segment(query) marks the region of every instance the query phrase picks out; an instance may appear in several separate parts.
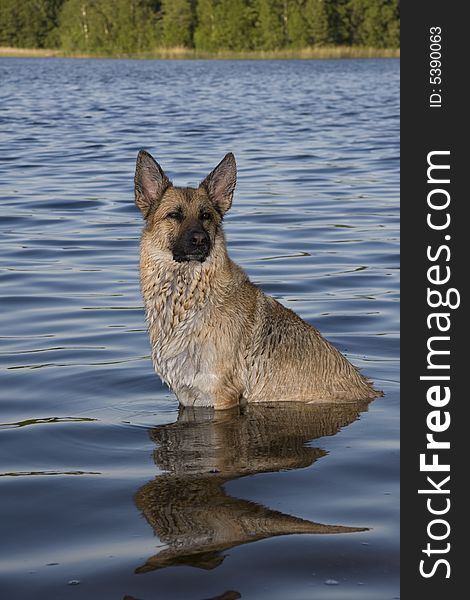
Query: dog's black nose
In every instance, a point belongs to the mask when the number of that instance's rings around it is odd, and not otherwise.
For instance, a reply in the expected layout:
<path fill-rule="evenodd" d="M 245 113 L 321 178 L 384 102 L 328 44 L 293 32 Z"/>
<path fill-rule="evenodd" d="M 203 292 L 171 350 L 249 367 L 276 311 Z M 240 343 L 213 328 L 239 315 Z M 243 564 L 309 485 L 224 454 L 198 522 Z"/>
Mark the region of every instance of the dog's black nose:
<path fill-rule="evenodd" d="M 185 231 L 184 234 L 177 239 L 173 247 L 173 257 L 175 261 L 180 262 L 195 260 L 202 262 L 206 259 L 210 251 L 211 245 L 210 239 L 208 233 L 201 227 L 194 227 Z"/>
<path fill-rule="evenodd" d="M 199 247 L 207 245 L 208 241 L 209 241 L 208 236 L 206 232 L 202 230 L 195 230 L 197 231 L 192 231 L 190 237 L 190 241 L 193 247 Z"/>

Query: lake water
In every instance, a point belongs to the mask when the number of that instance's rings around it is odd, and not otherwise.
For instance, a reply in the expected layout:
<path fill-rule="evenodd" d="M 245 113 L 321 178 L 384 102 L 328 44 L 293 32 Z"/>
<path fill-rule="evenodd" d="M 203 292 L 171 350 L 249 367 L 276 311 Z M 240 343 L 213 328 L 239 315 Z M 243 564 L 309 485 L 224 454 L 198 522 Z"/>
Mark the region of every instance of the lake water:
<path fill-rule="evenodd" d="M 18 599 L 261 600 L 383 600 L 398 598 L 398 295 L 398 166 L 399 62 L 395 60 L 279 61 L 165 61 L 32 59 L 0 59 L 0 254 L 1 308 L 0 439 L 1 597 Z M 230 254 L 258 285 L 313 324 L 386 393 L 370 404 L 327 407 L 261 407 L 215 416 L 208 410 L 178 413 L 177 401 L 153 372 L 139 286 L 137 255 L 142 219 L 133 202 L 133 170 L 139 148 L 150 150 L 177 185 L 196 185 L 230 150 L 236 154 L 239 171 L 237 192 L 225 226 Z"/>

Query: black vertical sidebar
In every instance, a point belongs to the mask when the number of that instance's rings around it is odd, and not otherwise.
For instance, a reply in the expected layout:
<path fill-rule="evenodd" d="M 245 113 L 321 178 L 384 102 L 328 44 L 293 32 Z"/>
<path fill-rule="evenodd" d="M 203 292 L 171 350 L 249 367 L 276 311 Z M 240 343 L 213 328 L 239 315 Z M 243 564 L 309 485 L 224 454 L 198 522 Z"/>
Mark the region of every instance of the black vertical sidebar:
<path fill-rule="evenodd" d="M 470 29 L 461 3 L 429 1 L 402 3 L 401 82 L 401 445 L 401 600 L 461 598 L 469 567 L 464 565 L 468 521 L 464 512 L 467 501 L 464 488 L 468 470 L 466 439 L 470 439 L 470 425 L 466 419 L 469 392 L 463 390 L 466 373 L 470 375 L 469 346 L 468 286 L 470 250 L 470 232 L 467 218 L 470 196 L 465 184 L 469 175 L 467 139 L 470 135 L 467 92 Z"/>

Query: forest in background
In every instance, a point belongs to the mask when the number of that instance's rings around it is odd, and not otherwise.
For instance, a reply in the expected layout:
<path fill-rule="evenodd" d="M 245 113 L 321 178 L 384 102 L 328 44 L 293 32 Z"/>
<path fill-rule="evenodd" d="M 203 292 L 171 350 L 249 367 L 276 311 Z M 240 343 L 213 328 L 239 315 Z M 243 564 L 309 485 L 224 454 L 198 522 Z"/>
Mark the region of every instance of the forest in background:
<path fill-rule="evenodd" d="M 111 55 L 133 55 L 161 48 L 183 48 L 215 53 L 222 50 L 243 52 L 256 51 L 297 50 L 304 48 L 341 46 L 395 49 L 399 47 L 399 0 L 0 0 L 0 46 L 19 48 L 54 48 L 73 53 Z"/>

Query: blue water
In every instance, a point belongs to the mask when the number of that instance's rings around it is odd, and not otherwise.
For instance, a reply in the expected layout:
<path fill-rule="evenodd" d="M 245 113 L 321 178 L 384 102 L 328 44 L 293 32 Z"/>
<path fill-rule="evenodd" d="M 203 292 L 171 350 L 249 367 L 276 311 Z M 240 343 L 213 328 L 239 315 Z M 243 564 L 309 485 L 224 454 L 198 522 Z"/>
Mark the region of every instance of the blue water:
<path fill-rule="evenodd" d="M 1 596 L 19 599 L 155 599 L 384 600 L 398 597 L 398 177 L 399 62 L 395 60 L 281 61 L 168 61 L 21 59 L 0 59 L 0 255 L 1 309 L 0 436 Z M 218 417 L 207 411 L 178 414 L 177 401 L 152 371 L 138 279 L 138 246 L 142 220 L 133 203 L 133 170 L 138 149 L 150 150 L 177 185 L 197 185 L 229 150 L 237 156 L 239 175 L 235 199 L 225 225 L 230 254 L 258 285 L 313 324 L 386 393 L 367 406 L 260 409 Z"/>

